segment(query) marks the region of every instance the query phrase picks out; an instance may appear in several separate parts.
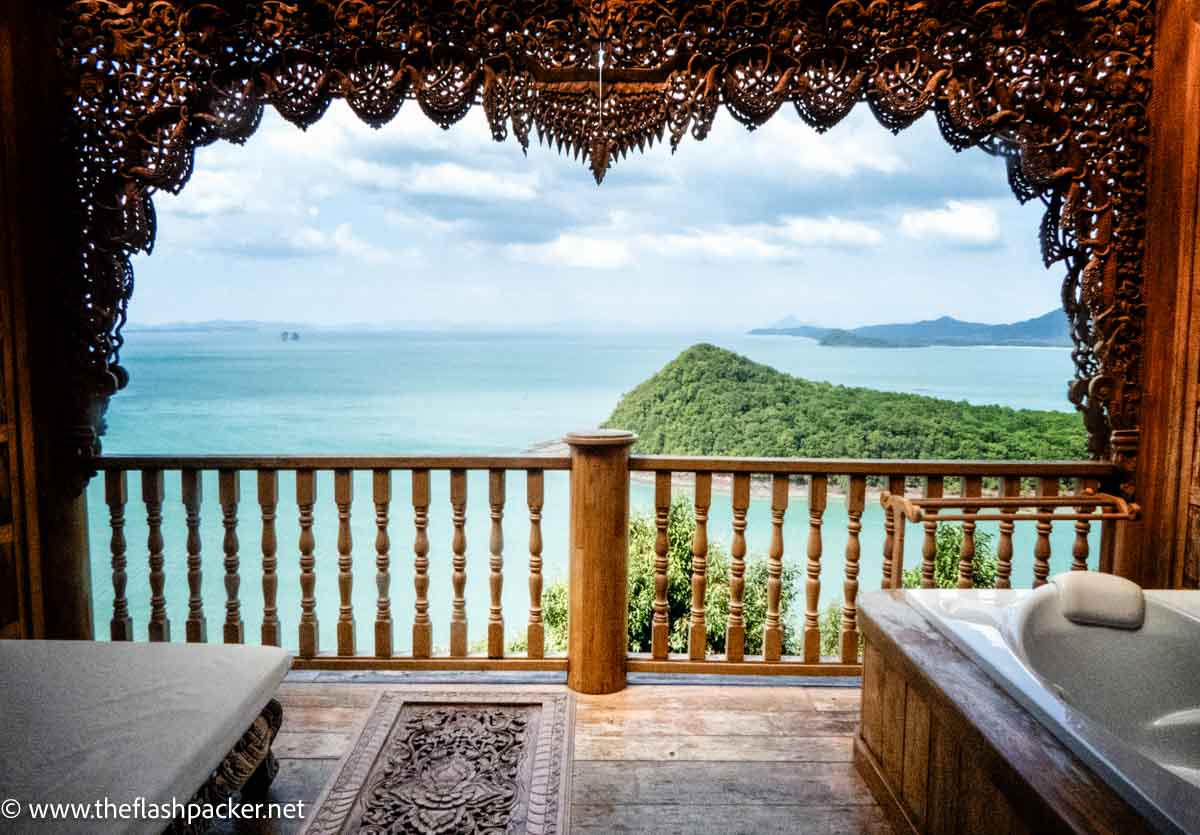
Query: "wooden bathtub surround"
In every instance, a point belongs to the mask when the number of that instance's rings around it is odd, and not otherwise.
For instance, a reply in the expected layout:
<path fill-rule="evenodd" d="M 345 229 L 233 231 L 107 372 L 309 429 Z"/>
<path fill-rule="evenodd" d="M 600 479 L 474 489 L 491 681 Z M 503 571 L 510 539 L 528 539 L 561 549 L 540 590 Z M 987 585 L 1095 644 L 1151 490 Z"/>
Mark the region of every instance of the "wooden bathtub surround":
<path fill-rule="evenodd" d="M 614 430 L 598 430 L 588 433 L 568 434 L 565 439 L 571 448 L 568 646 L 568 687 L 586 695 L 614 693 L 624 689 L 626 681 L 629 488 L 628 473 L 630 448 L 637 438 L 633 433 Z M 702 511 L 697 499 L 697 516 Z"/>
<path fill-rule="evenodd" d="M 898 833 L 1022 833 L 1081 832 L 1123 835 L 1152 832 L 1141 816 L 980 669 L 940 634 L 905 600 L 901 590 L 865 593 L 859 601 L 859 624 L 866 641 L 860 727 L 854 741 L 854 762 Z"/>

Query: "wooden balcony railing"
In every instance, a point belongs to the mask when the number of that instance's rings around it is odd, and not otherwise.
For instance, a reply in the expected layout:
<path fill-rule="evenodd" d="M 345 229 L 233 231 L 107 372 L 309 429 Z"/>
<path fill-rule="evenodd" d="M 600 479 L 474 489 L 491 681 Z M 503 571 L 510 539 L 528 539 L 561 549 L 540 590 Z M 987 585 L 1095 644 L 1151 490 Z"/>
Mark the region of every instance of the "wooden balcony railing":
<path fill-rule="evenodd" d="M 296 668 L 507 669 L 567 671 L 571 686 L 584 692 L 609 692 L 624 686 L 626 672 L 859 675 L 857 608 L 864 514 L 871 489 L 914 505 L 884 515 L 883 586 L 898 586 L 901 577 L 905 511 L 925 526 L 924 558 L 931 561 L 936 538 L 935 512 L 965 516 L 962 563 L 969 576 L 976 521 L 999 520 L 998 584 L 1010 585 L 1014 525 L 1038 508 L 1033 584 L 1045 582 L 1050 556 L 1051 508 L 1074 509 L 1073 568 L 1088 568 L 1090 523 L 1082 509 L 1102 507 L 1101 570 L 1111 570 L 1112 530 L 1123 508 L 1096 498 L 1114 474 L 1111 465 L 1095 462 L 882 461 L 631 456 L 629 433 L 602 432 L 568 436 L 571 457 L 539 455 L 490 457 L 239 457 L 114 456 L 100 459 L 112 537 L 112 640 L 134 639 L 127 589 L 130 547 L 125 534 L 130 474 L 135 473 L 145 509 L 150 641 L 172 640 L 172 625 L 163 590 L 168 572 L 186 571 L 188 594 L 183 636 L 189 643 L 210 640 L 202 590 L 201 510 L 204 480 L 215 475 L 220 513 L 224 610 L 220 641 L 245 642 L 243 565 L 253 563 L 261 582 L 262 618 L 259 642 L 297 648 Z M 544 473 L 569 470 L 568 656 L 548 655 L 542 605 Z M 627 612 L 628 529 L 631 482 L 654 482 L 655 558 L 651 652 L 628 653 Z M 672 496 L 680 483 L 690 483 L 694 522 L 686 654 L 668 651 L 667 526 Z M 488 536 L 486 643 L 473 648 L 469 642 L 467 598 L 467 483 L 471 472 L 487 478 Z M 820 625 L 826 516 L 831 484 L 845 493 L 846 513 L 839 652 L 833 658 L 821 657 Z M 748 514 L 753 493 L 770 495 L 770 519 L 765 618 L 760 655 L 748 656 L 745 596 Z M 709 653 L 706 600 L 715 479 L 727 494 L 731 521 L 728 613 L 723 655 Z M 785 549 L 785 520 L 792 498 L 804 499 L 807 513 L 800 654 L 785 657 L 780 602 Z M 529 608 L 520 614 L 525 646 L 518 654 L 505 649 L 516 616 L 502 605 L 507 565 L 511 578 L 512 551 L 505 552 L 506 487 L 523 480 L 529 537 L 519 564 L 528 582 Z M 430 513 L 434 489 L 448 488 L 449 538 L 449 612 L 430 612 Z M 317 589 L 337 577 L 336 647 L 323 652 L 317 618 Z M 354 542 L 355 479 L 370 486 L 375 538 L 369 550 Z M 353 589 L 374 579 L 373 646 L 358 646 Z M 324 501 L 336 507 L 336 566 L 317 551 L 313 517 Z M 295 642 L 281 634 L 278 592 L 284 567 L 299 589 Z M 243 479 L 256 485 L 258 544 L 251 559 L 244 552 Z M 398 476 L 410 480 L 411 533 L 402 537 L 391 495 Z M 183 505 L 183 530 L 171 532 L 172 549 L 164 539 L 164 502 Z M 414 594 L 411 613 L 392 607 L 393 576 L 402 577 Z M 299 534 L 294 545 L 281 543 L 276 527 L 291 512 Z M 450 646 L 439 652 L 433 641 L 435 617 L 447 619 Z M 280 473 L 294 473 L 295 504 L 280 495 Z M 411 627 L 411 650 L 396 653 L 396 630 Z M 412 561 L 397 562 L 392 550 L 401 539 L 411 543 Z M 178 473 L 179 496 L 166 496 L 164 474 Z M 318 484 L 332 481 L 332 496 L 318 496 Z M 374 571 L 363 570 L 367 549 L 374 554 Z M 961 495 L 945 497 L 948 483 Z"/>

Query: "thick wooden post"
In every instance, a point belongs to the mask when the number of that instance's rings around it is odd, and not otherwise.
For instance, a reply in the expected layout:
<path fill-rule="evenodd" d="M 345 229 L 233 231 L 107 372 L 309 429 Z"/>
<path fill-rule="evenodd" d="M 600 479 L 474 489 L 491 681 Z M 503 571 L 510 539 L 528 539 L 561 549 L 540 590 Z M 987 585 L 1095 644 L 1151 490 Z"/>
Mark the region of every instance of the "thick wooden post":
<path fill-rule="evenodd" d="M 589 694 L 605 694 L 621 691 L 626 684 L 629 485 L 629 451 L 636 438 L 633 433 L 617 430 L 597 430 L 566 435 L 565 440 L 571 448 L 570 507 L 568 686 L 574 691 Z"/>
<path fill-rule="evenodd" d="M 1135 493 L 1142 510 L 1139 521 L 1104 526 L 1117 535 L 1102 554 L 1102 563 L 1149 588 L 1200 585 L 1200 427 L 1197 406 L 1200 401 L 1200 305 L 1197 301 L 1200 284 L 1200 118 L 1200 9 L 1195 0 L 1161 0 L 1155 4 L 1155 32 L 1146 199 L 1146 256 L 1142 278 L 1145 303 L 1141 409 Z"/>

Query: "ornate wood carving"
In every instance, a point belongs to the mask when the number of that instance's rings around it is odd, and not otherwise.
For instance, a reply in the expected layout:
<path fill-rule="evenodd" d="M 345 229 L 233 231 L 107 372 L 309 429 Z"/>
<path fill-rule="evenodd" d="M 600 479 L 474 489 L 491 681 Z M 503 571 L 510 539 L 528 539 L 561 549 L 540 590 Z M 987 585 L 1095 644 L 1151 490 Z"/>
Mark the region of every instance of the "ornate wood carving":
<path fill-rule="evenodd" d="M 153 248 L 155 190 L 181 190 L 192 172 L 194 149 L 220 139 L 243 142 L 256 130 L 266 103 L 303 128 L 319 120 L 332 98 L 343 98 L 367 124 L 382 126 L 409 100 L 445 128 L 480 104 L 498 141 L 512 135 L 525 148 L 533 135 L 585 160 L 599 181 L 614 161 L 649 143 L 706 137 L 720 104 L 749 129 L 759 126 L 790 102 L 803 120 L 823 132 L 864 100 L 882 125 L 897 132 L 932 110 L 945 139 L 956 149 L 978 146 L 1005 158 L 1014 195 L 1046 204 L 1040 235 L 1045 264 L 1066 269 L 1061 294 L 1072 328 L 1076 374 L 1068 395 L 1084 415 L 1094 456 L 1110 456 L 1131 472 L 1138 446 L 1143 327 L 1142 286 L 1148 117 L 1154 12 L 1152 0 L 1012 0 L 683 2 L 679 0 L 538 0 L 521 4 L 465 0 L 432 4 L 398 0 L 301 0 L 218 4 L 196 0 L 74 0 L 64 5 L 60 44 L 75 170 L 72 227 L 80 233 L 65 309 L 73 324 L 68 363 L 83 399 L 66 443 L 85 460 L 97 452 L 107 399 L 128 380 L 118 358 L 133 283 L 130 255 Z"/>

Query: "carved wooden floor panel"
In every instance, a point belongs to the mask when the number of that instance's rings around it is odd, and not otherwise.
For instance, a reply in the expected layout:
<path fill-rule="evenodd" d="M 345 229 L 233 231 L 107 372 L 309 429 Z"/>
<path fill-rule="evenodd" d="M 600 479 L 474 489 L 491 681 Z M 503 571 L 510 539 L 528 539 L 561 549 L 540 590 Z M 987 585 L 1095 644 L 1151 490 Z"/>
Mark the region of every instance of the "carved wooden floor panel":
<path fill-rule="evenodd" d="M 755 833 L 818 833 L 826 835 L 890 833 L 878 807 L 851 764 L 851 736 L 858 717 L 860 690 L 839 688 L 636 685 L 615 696 L 577 696 L 571 810 L 572 833 Z M 284 708 L 284 724 L 274 747 L 282 767 L 272 790 L 272 800 L 316 802 L 338 763 L 352 745 L 380 690 L 405 690 L 399 685 L 288 681 L 277 694 Z M 244 822 L 217 827 L 221 833 L 292 833 L 299 827 L 293 822 Z M 411 685 L 411 691 L 470 691 L 472 685 Z M 561 685 L 505 685 L 504 690 L 563 692 Z M 496 691 L 497 684 L 474 689 Z"/>

